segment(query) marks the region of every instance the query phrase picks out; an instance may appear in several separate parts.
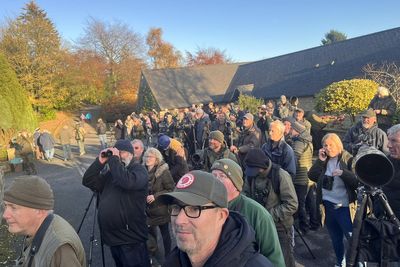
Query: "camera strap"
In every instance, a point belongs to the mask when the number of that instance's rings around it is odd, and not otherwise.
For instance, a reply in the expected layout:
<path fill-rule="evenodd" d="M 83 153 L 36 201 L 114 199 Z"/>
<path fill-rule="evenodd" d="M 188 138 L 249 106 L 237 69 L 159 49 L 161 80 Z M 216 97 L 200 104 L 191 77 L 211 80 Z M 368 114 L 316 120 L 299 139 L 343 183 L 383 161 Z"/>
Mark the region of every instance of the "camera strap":
<path fill-rule="evenodd" d="M 27 266 L 29 267 L 32 265 L 33 259 L 35 255 L 39 250 L 41 245 L 44 238 L 44 236 L 54 217 L 54 215 L 53 214 L 49 214 L 45 219 L 39 228 L 34 237 L 32 241 L 31 246 L 29 253 L 29 261 Z"/>

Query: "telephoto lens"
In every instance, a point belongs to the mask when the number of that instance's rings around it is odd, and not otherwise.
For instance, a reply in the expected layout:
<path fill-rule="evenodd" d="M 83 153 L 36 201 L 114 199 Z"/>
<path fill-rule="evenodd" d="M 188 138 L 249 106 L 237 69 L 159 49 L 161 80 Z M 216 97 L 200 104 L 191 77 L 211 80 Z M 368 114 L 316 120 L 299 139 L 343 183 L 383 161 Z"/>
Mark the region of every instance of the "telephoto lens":
<path fill-rule="evenodd" d="M 105 151 L 101 152 L 101 157 L 106 158 L 111 157 L 113 154 L 114 153 L 110 150 Z"/>

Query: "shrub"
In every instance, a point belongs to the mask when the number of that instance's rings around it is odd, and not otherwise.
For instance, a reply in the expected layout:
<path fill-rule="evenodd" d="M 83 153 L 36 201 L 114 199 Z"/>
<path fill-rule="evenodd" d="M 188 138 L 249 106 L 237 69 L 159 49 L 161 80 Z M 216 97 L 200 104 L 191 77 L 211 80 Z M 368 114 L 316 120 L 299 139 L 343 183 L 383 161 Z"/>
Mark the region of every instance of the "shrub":
<path fill-rule="evenodd" d="M 333 83 L 316 95 L 315 104 L 316 111 L 337 114 L 347 114 L 351 116 L 353 123 L 354 121 L 355 115 L 367 109 L 370 102 L 374 96 L 378 87 L 377 83 L 371 80 L 363 79 L 354 79 L 350 80 L 345 80 Z"/>
<path fill-rule="evenodd" d="M 238 99 L 238 104 L 241 110 L 245 110 L 253 114 L 257 114 L 258 112 L 258 107 L 260 107 L 263 103 L 264 105 L 264 100 L 262 99 L 255 98 L 255 97 L 243 94 L 240 94 L 239 98 Z"/>

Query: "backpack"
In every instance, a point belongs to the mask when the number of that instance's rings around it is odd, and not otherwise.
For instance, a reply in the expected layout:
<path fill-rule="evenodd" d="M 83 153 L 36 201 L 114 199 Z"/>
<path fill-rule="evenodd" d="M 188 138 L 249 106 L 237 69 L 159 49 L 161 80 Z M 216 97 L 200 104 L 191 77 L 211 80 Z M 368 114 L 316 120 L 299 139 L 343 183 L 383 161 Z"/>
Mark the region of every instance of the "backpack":
<path fill-rule="evenodd" d="M 80 130 L 80 128 L 76 128 L 75 131 L 75 139 L 78 140 L 84 141 L 84 135 L 83 131 Z"/>

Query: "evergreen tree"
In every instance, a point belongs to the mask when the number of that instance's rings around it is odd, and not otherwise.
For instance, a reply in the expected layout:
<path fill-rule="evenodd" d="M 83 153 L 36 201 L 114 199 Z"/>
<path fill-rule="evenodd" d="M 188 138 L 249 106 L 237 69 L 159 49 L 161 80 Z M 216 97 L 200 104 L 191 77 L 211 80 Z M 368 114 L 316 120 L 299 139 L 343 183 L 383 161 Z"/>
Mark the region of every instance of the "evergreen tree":
<path fill-rule="evenodd" d="M 34 129 L 37 124 L 37 120 L 27 96 L 24 90 L 19 83 L 16 75 L 9 63 L 5 59 L 4 55 L 0 54 L 0 112 L 1 116 L 0 123 L 0 129 L 5 130 L 12 129 L 25 129 L 30 130 Z"/>
<path fill-rule="evenodd" d="M 325 34 L 325 38 L 321 40 L 322 45 L 326 45 L 331 44 L 335 42 L 342 41 L 347 39 L 347 37 L 344 33 L 334 30 L 329 30 L 331 31 Z"/>
<path fill-rule="evenodd" d="M 0 46 L 6 57 L 15 71 L 22 86 L 28 93 L 31 102 L 36 111 L 44 113 L 54 108 L 55 103 L 54 98 L 57 94 L 57 86 L 55 83 L 55 77 L 59 71 L 60 63 L 60 55 L 61 47 L 59 35 L 53 24 L 47 16 L 46 12 L 39 8 L 35 2 L 31 1 L 25 6 L 21 15 L 14 20 L 10 21 L 8 26 L 5 30 L 3 36 Z"/>

